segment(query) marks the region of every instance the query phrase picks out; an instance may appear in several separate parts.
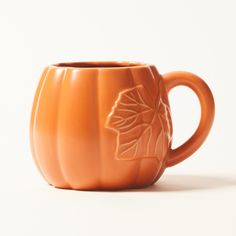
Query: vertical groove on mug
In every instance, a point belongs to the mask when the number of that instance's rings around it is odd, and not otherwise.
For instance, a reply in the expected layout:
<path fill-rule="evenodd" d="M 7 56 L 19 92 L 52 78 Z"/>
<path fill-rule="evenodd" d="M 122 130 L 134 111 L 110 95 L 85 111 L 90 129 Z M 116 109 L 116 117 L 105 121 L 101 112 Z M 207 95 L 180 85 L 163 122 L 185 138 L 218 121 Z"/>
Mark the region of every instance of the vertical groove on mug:
<path fill-rule="evenodd" d="M 40 172 L 44 178 L 48 181 L 47 175 L 44 170 L 44 169 L 41 164 L 40 159 L 38 152 L 38 150 L 36 138 L 36 126 L 38 114 L 38 110 L 41 96 L 47 77 L 48 74 L 50 70 L 49 67 L 43 72 L 40 82 L 38 86 L 32 111 L 31 122 L 31 141 L 32 153 L 36 164 Z M 51 184 L 50 182 L 49 184 Z"/>
<path fill-rule="evenodd" d="M 47 181 L 51 184 L 57 187 L 66 188 L 68 187 L 67 183 L 64 180 L 64 178 L 59 166 L 57 152 L 58 154 L 57 137 L 58 129 L 57 125 L 59 104 L 61 89 L 62 78 L 64 77 L 64 69 L 56 70 L 58 69 L 52 68 L 47 74 L 44 85 L 42 88 L 41 95 L 39 99 L 38 109 L 37 113 L 38 115 L 35 124 L 37 132 L 35 134 L 35 141 L 37 144 L 37 148 L 38 156 L 40 160 L 40 165 L 44 172 L 47 176 Z"/>
<path fill-rule="evenodd" d="M 61 156 L 58 146 L 58 135 L 59 123 L 59 119 L 61 104 L 62 91 L 63 85 L 66 79 L 67 75 L 67 69 L 65 68 L 61 76 L 60 81 L 60 86 L 59 91 L 57 104 L 57 108 L 56 121 L 55 120 L 56 126 L 56 136 L 55 134 L 56 142 L 56 160 L 58 164 L 59 169 L 61 173 L 62 178 L 65 184 L 64 188 L 72 188 L 72 187 L 66 177 L 65 170 L 64 172 L 63 166 L 60 159 L 60 154 Z"/>
<path fill-rule="evenodd" d="M 96 84 L 97 72 L 96 70 L 86 71 L 88 70 L 76 70 L 68 69 L 67 77 L 61 89 L 60 111 L 58 123 L 58 151 L 60 154 L 60 160 L 65 178 L 72 188 L 84 190 L 89 189 L 94 189 L 98 188 L 98 184 L 99 148 L 97 114 L 98 116 L 97 105 L 97 88 Z"/>

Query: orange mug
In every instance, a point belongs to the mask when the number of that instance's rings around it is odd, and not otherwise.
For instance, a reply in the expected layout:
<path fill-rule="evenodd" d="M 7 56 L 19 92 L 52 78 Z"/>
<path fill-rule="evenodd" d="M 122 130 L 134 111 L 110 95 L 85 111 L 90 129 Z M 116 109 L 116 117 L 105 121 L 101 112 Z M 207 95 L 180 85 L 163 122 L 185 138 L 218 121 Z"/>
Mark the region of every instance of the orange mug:
<path fill-rule="evenodd" d="M 63 188 L 83 190 L 112 190 L 145 187 L 155 183 L 163 173 L 166 168 L 177 164 L 191 155 L 199 148 L 206 138 L 212 125 L 214 117 L 214 101 L 212 93 L 206 83 L 196 75 L 186 72 L 174 72 L 163 75 L 159 74 L 155 66 L 141 63 L 127 62 L 76 62 L 72 63 L 60 63 L 46 67 L 41 77 L 35 96 L 31 117 L 30 134 L 31 146 L 34 160 L 40 172 L 49 184 L 59 188 Z M 192 89 L 198 97 L 201 105 L 201 118 L 198 128 L 189 140 L 176 149 L 171 149 L 172 135 L 172 126 L 170 110 L 168 99 L 168 94 L 171 89 L 182 84 Z"/>

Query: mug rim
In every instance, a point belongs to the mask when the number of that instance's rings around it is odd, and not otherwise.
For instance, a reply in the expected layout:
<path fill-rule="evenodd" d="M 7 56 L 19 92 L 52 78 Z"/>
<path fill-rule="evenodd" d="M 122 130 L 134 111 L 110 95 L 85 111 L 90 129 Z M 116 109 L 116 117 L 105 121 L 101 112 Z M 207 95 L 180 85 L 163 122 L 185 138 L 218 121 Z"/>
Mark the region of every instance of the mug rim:
<path fill-rule="evenodd" d="M 78 69 L 88 70 L 93 69 L 116 69 L 135 68 L 143 68 L 148 66 L 148 64 L 140 62 L 132 61 L 77 61 L 75 62 L 62 62 L 50 65 L 50 67 L 58 68 Z"/>

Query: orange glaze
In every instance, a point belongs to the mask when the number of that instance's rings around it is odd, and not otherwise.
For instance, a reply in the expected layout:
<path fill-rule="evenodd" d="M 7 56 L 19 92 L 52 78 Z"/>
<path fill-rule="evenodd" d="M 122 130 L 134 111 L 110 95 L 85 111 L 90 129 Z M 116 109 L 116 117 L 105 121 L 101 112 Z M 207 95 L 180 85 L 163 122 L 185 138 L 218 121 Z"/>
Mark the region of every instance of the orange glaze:
<path fill-rule="evenodd" d="M 48 66 L 43 73 L 36 92 L 31 115 L 30 134 L 32 153 L 36 164 L 41 173 L 48 183 L 56 187 L 84 190 L 110 190 L 145 187 L 156 182 L 166 167 L 174 165 L 185 159 L 198 149 L 205 139 L 211 127 L 214 116 L 214 101 L 210 90 L 202 79 L 188 72 L 174 72 L 161 76 L 155 67 L 147 64 L 127 62 L 79 62 L 75 63 L 64 63 Z M 169 90 L 178 85 L 184 85 L 190 87 L 196 93 L 199 98 L 202 110 L 200 125 L 194 135 L 184 144 L 175 150 L 171 150 L 172 132 L 172 125 L 168 97 Z"/>

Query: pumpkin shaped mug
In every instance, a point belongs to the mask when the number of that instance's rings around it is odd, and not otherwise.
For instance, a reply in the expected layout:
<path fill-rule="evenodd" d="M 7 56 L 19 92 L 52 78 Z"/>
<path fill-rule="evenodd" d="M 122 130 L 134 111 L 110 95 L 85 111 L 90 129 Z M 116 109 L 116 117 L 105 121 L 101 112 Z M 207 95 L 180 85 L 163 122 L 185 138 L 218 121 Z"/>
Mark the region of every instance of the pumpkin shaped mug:
<path fill-rule="evenodd" d="M 146 187 L 156 182 L 160 177 L 165 169 L 182 161 L 188 157 L 199 148 L 209 133 L 214 117 L 214 102 L 212 94 L 209 88 L 203 80 L 194 74 L 186 72 L 174 72 L 163 75 L 159 74 L 155 66 L 146 64 L 129 62 L 76 62 L 74 63 L 62 63 L 49 66 L 44 70 L 36 92 L 31 116 L 30 135 L 32 152 L 36 164 L 39 170 L 48 183 L 56 187 L 84 190 L 109 190 Z M 172 135 L 172 126 L 168 96 L 168 91 L 179 85 L 183 85 L 192 89 L 198 97 L 201 105 L 201 116 L 200 123 L 196 131 L 189 140 L 175 150 L 171 149 Z"/>

